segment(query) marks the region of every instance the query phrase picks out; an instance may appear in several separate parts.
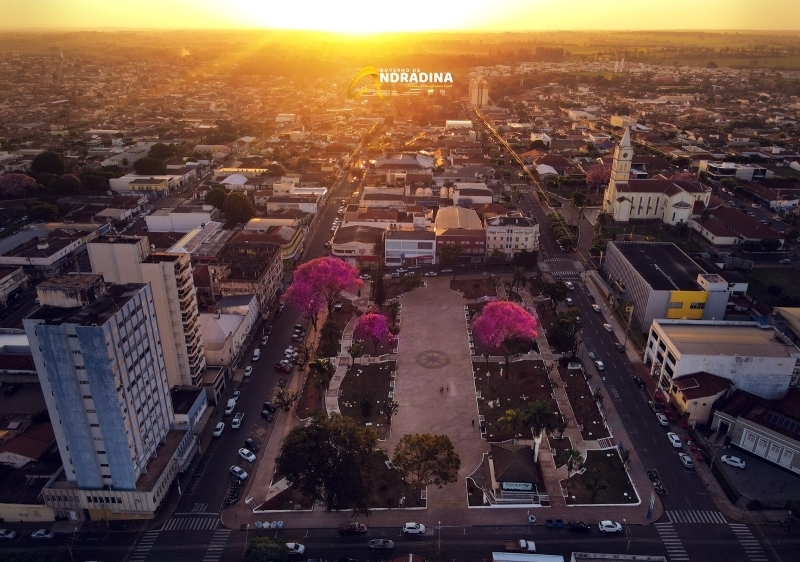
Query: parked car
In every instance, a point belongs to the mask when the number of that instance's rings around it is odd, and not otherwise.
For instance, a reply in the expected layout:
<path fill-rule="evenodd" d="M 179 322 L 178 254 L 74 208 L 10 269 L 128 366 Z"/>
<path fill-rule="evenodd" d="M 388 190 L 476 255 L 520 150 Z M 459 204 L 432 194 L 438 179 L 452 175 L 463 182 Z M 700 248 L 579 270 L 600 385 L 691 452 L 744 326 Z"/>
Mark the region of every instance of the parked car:
<path fill-rule="evenodd" d="M 603 362 L 599 360 L 595 360 L 594 363 L 598 371 L 604 371 L 605 369 L 604 364 Z"/>
<path fill-rule="evenodd" d="M 355 522 L 345 522 L 347 523 L 340 524 L 338 528 L 338 533 L 341 535 L 361 535 L 366 534 L 368 530 L 367 526 L 361 523 Z"/>
<path fill-rule="evenodd" d="M 573 283 L 569 281 L 565 281 L 564 284 L 568 289 L 569 291 L 573 291 L 574 289 L 574 285 Z"/>
<path fill-rule="evenodd" d="M 673 447 L 677 448 L 681 448 L 682 447 L 682 443 L 680 437 L 676 434 L 672 432 L 667 432 L 667 436 Z"/>
<path fill-rule="evenodd" d="M 247 366 L 244 371 L 244 378 L 248 378 L 252 375 L 253 369 L 253 367 L 251 366 Z"/>
<path fill-rule="evenodd" d="M 694 468 L 693 460 L 692 460 L 691 456 L 685 453 L 679 453 L 679 457 L 680 461 L 685 468 L 690 469 Z"/>
<path fill-rule="evenodd" d="M 15 539 L 17 536 L 17 532 L 12 530 L 6 529 L 0 529 L 0 539 L 11 540 Z"/>
<path fill-rule="evenodd" d="M 723 455 L 720 459 L 722 463 L 728 464 L 728 465 L 743 469 L 745 468 L 745 461 L 744 461 L 738 457 L 734 456 L 727 455 Z"/>
<path fill-rule="evenodd" d="M 423 274 L 423 276 L 434 277 L 432 276 L 437 276 L 437 272 L 435 271 L 428 271 Z"/>
<path fill-rule="evenodd" d="M 374 539 L 369 541 L 369 546 L 370 550 L 390 550 L 394 548 L 394 543 L 392 540 L 384 539 Z"/>
<path fill-rule="evenodd" d="M 660 412 L 661 410 L 660 406 L 653 401 L 648 401 L 648 405 L 654 413 L 655 412 Z"/>
<path fill-rule="evenodd" d="M 614 346 L 618 352 L 623 353 L 625 352 L 625 346 L 618 342 L 614 342 Z"/>
<path fill-rule="evenodd" d="M 273 413 L 278 409 L 270 402 L 264 402 L 262 408 L 263 406 L 263 409 L 268 411 L 272 413 Z"/>
<path fill-rule="evenodd" d="M 293 364 L 285 359 L 275 364 L 274 368 L 278 371 L 286 373 L 290 373 L 293 368 Z"/>
<path fill-rule="evenodd" d="M 779 264 L 787 265 L 792 263 L 792 260 L 790 259 L 785 258 L 778 261 Z"/>
<path fill-rule="evenodd" d="M 240 448 L 238 452 L 239 456 L 245 460 L 249 462 L 255 462 L 256 458 L 256 456 L 249 450 L 245 448 Z"/>
<path fill-rule="evenodd" d="M 363 280 L 370 280 L 371 278 L 370 274 L 365 273 L 360 276 L 360 278 Z"/>
<path fill-rule="evenodd" d="M 568 297 L 565 300 L 566 305 L 569 306 L 573 306 L 574 303 L 572 298 Z"/>
<path fill-rule="evenodd" d="M 52 530 L 44 528 L 40 528 L 32 533 L 31 536 L 32 539 L 52 539 L 55 537 L 55 533 Z"/>
<path fill-rule="evenodd" d="M 571 521 L 568 526 L 569 530 L 573 532 L 591 532 L 591 527 L 588 523 L 581 521 Z"/>
<path fill-rule="evenodd" d="M 261 417 L 267 421 L 267 422 L 271 422 L 275 419 L 274 418 L 273 414 L 266 410 L 262 410 L 261 415 Z"/>
<path fill-rule="evenodd" d="M 296 343 L 302 343 L 305 339 L 305 338 L 304 334 L 295 334 L 291 337 L 291 341 L 295 342 Z"/>
<path fill-rule="evenodd" d="M 440 271 L 440 272 L 444 274 L 445 273 L 452 273 L 453 270 L 450 268 L 445 268 Z"/>
<path fill-rule="evenodd" d="M 610 533 L 616 533 L 622 531 L 622 525 L 616 522 L 609 520 L 603 520 L 598 523 L 598 527 L 601 532 Z"/>
<path fill-rule="evenodd" d="M 247 438 L 245 441 L 245 447 L 251 451 L 255 453 L 256 452 L 260 449 L 260 445 L 252 438 Z"/>
<path fill-rule="evenodd" d="M 426 530 L 425 525 L 418 523 L 410 522 L 403 525 L 402 530 L 403 534 L 407 535 L 414 534 L 424 534 Z"/>
<path fill-rule="evenodd" d="M 669 426 L 669 422 L 666 416 L 662 413 L 656 413 L 656 417 L 658 421 L 661 426 L 667 427 Z"/>
<path fill-rule="evenodd" d="M 264 346 L 267 345 L 269 337 L 267 336 L 263 336 L 260 342 L 260 346 Z"/>
<path fill-rule="evenodd" d="M 592 304 L 591 306 L 594 312 L 599 313 L 601 312 L 601 308 L 600 306 L 596 304 Z"/>
<path fill-rule="evenodd" d="M 216 425 L 212 435 L 215 437 L 220 437 L 225 427 L 225 423 L 224 422 L 220 422 L 216 424 Z"/>
<path fill-rule="evenodd" d="M 240 481 L 247 479 L 248 475 L 243 469 L 235 465 L 230 467 L 230 473 L 234 476 L 238 477 Z"/>
<path fill-rule="evenodd" d="M 596 358 L 596 356 L 594 352 L 592 351 L 587 352 L 587 354 L 591 360 L 595 360 Z"/>
<path fill-rule="evenodd" d="M 304 554 L 305 550 L 305 546 L 299 543 L 288 542 L 290 543 L 286 543 L 286 546 L 289 550 L 289 555 L 299 555 Z"/>
<path fill-rule="evenodd" d="M 633 376 L 634 383 L 635 383 L 638 388 L 643 389 L 646 387 L 645 382 L 641 377 L 637 376 Z"/>
<path fill-rule="evenodd" d="M 607 332 L 613 332 L 613 327 L 609 324 L 604 322 L 603 327 Z"/>
<path fill-rule="evenodd" d="M 10 396 L 14 394 L 19 390 L 20 386 L 19 384 L 11 384 L 5 388 L 4 392 L 3 392 L 5 396 Z"/>

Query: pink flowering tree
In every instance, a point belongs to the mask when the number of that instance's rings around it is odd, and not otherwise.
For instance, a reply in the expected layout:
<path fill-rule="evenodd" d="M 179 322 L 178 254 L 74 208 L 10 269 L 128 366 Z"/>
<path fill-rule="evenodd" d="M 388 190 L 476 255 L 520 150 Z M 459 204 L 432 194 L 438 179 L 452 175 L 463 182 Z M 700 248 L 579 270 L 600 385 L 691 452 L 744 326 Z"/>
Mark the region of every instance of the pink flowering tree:
<path fill-rule="evenodd" d="M 609 164 L 595 164 L 588 168 L 586 175 L 586 179 L 587 185 L 591 188 L 599 189 L 608 185 L 610 179 L 611 167 Z"/>
<path fill-rule="evenodd" d="M 508 376 L 508 362 L 510 356 L 526 352 L 532 347 L 532 341 L 537 335 L 537 323 L 534 317 L 520 305 L 507 301 L 496 301 L 486 304 L 480 313 L 472 321 L 471 325 L 473 334 L 479 343 L 492 352 L 502 354 L 505 358 L 505 364 L 506 376 Z"/>
<path fill-rule="evenodd" d="M 377 356 L 377 348 L 378 344 L 388 342 L 391 336 L 387 317 L 381 314 L 375 313 L 368 313 L 359 317 L 356 323 L 355 332 L 360 332 L 373 341 L 374 349 Z"/>
<path fill-rule="evenodd" d="M 327 307 L 329 316 L 331 315 L 334 304 L 344 291 L 354 291 L 360 288 L 363 283 L 359 278 L 357 268 L 341 260 L 330 257 L 323 257 L 306 262 L 296 269 L 292 284 L 287 292 L 287 300 L 290 293 L 295 290 L 304 295 L 316 295 Z"/>
<path fill-rule="evenodd" d="M 318 315 L 324 306 L 325 302 L 321 294 L 315 291 L 313 287 L 307 283 L 292 283 L 284 295 L 283 300 L 293 305 L 301 311 L 305 320 L 310 323 L 313 329 L 317 330 L 317 323 Z"/>
<path fill-rule="evenodd" d="M 33 188 L 36 184 L 36 180 L 26 174 L 12 173 L 0 176 L 0 197 L 8 198 L 13 197 L 25 197 L 25 189 Z"/>

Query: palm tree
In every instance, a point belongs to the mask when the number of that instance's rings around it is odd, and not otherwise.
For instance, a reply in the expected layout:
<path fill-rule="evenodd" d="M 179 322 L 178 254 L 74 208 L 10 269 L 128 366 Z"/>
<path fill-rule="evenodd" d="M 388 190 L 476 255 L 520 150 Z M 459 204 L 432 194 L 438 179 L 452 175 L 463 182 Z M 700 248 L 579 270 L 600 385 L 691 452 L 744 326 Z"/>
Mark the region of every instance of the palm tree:
<path fill-rule="evenodd" d="M 567 452 L 568 453 L 567 460 L 566 464 L 568 473 L 568 479 L 571 475 L 571 473 L 582 466 L 584 462 L 584 459 L 581 453 L 576 450 L 572 449 Z"/>
<path fill-rule="evenodd" d="M 352 360 L 351 365 L 354 364 L 354 358 L 361 354 L 363 347 L 361 341 L 354 341 L 347 349 L 348 354 L 351 356 Z"/>
<path fill-rule="evenodd" d="M 388 312 L 389 317 L 392 322 L 392 326 L 396 325 L 397 320 L 400 310 L 400 306 L 399 301 L 395 300 L 389 303 Z"/>
<path fill-rule="evenodd" d="M 511 284 L 512 288 L 518 286 L 522 289 L 526 286 L 527 280 L 525 273 L 525 269 L 522 267 L 516 267 L 513 271 Z"/>
<path fill-rule="evenodd" d="M 543 432 L 552 432 L 555 426 L 557 419 L 556 415 L 549 404 L 541 400 L 537 400 L 528 406 L 524 413 L 524 418 L 525 424 L 531 428 L 533 433 L 535 446 L 534 451 L 534 461 L 538 462 L 538 454 Z"/>
<path fill-rule="evenodd" d="M 508 409 L 503 416 L 499 417 L 497 421 L 498 428 L 510 431 L 515 439 L 521 427 L 525 421 L 525 413 L 519 409 Z"/>
<path fill-rule="evenodd" d="M 496 294 L 497 290 L 500 285 L 501 280 L 499 276 L 494 274 L 490 274 L 488 278 L 491 287 L 493 292 Z"/>
<path fill-rule="evenodd" d="M 309 363 L 309 370 L 317 375 L 317 379 L 316 383 L 320 389 L 327 390 L 331 380 L 335 372 L 335 368 L 328 358 L 317 358 Z"/>

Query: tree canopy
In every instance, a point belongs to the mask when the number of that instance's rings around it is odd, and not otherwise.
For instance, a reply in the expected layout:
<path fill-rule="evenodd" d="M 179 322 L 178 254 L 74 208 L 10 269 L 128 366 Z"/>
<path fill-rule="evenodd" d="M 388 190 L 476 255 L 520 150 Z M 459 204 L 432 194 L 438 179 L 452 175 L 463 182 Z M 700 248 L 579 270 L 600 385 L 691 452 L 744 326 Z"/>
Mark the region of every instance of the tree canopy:
<path fill-rule="evenodd" d="M 133 163 L 134 172 L 139 175 L 161 175 L 166 174 L 167 169 L 165 163 L 158 159 L 149 157 L 145 157 L 138 160 Z"/>
<path fill-rule="evenodd" d="M 499 353 L 505 357 L 506 367 L 506 374 L 508 371 L 508 361 L 510 356 L 525 353 L 533 347 L 533 341 L 537 335 L 537 323 L 534 317 L 520 305 L 509 301 L 494 301 L 486 304 L 482 310 L 472 321 L 471 325 L 473 333 L 478 342 L 492 352 Z"/>
<path fill-rule="evenodd" d="M 232 192 L 227 194 L 223 206 L 223 211 L 228 222 L 237 223 L 247 223 L 255 214 L 255 209 L 252 203 L 246 194 L 239 192 Z"/>
<path fill-rule="evenodd" d="M 439 487 L 456 482 L 461 464 L 460 460 L 449 437 L 445 435 L 427 434 L 407 434 L 402 437 L 395 449 L 392 464 L 401 474 L 403 478 L 412 484 L 417 490 L 434 483 Z"/>
<path fill-rule="evenodd" d="M 35 156 L 31 162 L 31 170 L 34 174 L 43 173 L 41 172 L 59 175 L 64 174 L 65 168 L 63 159 L 61 155 L 55 152 L 49 151 L 45 151 Z"/>
<path fill-rule="evenodd" d="M 377 435 L 373 429 L 359 426 L 353 419 L 336 414 L 326 415 L 320 412 L 312 420 L 310 425 L 295 427 L 286 437 L 276 460 L 279 472 L 285 475 L 290 484 L 313 501 L 323 503 L 329 512 L 352 508 L 358 513 L 368 513 L 368 500 L 371 495 L 371 480 L 368 470 L 370 456 L 377 445 Z"/>
<path fill-rule="evenodd" d="M 161 160 L 165 160 L 171 158 L 176 154 L 180 153 L 180 147 L 176 145 L 161 143 L 156 143 L 150 147 L 148 154 L 149 157 Z"/>
<path fill-rule="evenodd" d="M 225 190 L 220 187 L 215 187 L 208 192 L 205 197 L 204 202 L 213 206 L 219 209 L 223 209 L 226 198 L 228 194 Z"/>
<path fill-rule="evenodd" d="M 332 314 L 333 306 L 344 290 L 356 290 L 361 287 L 363 283 L 358 276 L 358 270 L 350 264 L 338 259 L 330 257 L 322 257 L 310 261 L 303 264 L 296 269 L 292 282 L 284 297 L 288 302 L 299 303 L 309 295 L 315 294 L 322 298 L 327 307 L 329 316 Z"/>
<path fill-rule="evenodd" d="M 363 332 L 373 343 L 375 353 L 377 354 L 378 350 L 378 344 L 388 342 L 391 336 L 387 317 L 382 314 L 374 313 L 368 313 L 359 317 L 356 323 L 355 332 Z"/>

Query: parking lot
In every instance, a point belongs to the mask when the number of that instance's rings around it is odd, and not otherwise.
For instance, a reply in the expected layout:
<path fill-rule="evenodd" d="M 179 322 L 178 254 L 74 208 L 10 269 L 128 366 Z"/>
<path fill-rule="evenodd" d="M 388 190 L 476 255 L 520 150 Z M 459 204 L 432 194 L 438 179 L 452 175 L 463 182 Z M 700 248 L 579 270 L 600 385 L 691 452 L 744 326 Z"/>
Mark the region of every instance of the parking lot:
<path fill-rule="evenodd" d="M 733 455 L 745 461 L 746 468 L 742 469 L 722 463 L 723 469 L 731 482 L 742 496 L 750 500 L 757 500 L 765 506 L 781 506 L 791 499 L 800 500 L 800 475 L 796 475 L 758 457 L 736 448 L 726 448 L 718 450 L 717 459 L 724 455 Z"/>

